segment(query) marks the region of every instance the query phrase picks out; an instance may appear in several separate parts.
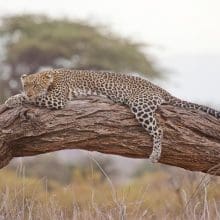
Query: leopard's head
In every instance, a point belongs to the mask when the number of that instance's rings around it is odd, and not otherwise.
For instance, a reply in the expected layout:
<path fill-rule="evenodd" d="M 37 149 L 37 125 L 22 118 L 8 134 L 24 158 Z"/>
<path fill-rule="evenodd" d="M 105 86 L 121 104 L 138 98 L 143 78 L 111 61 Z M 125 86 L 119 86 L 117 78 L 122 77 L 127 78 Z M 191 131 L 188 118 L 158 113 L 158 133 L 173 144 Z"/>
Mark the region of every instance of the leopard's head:
<path fill-rule="evenodd" d="M 21 80 L 23 87 L 24 92 L 26 96 L 30 99 L 34 99 L 39 96 L 46 94 L 53 81 L 53 75 L 49 72 L 40 72 L 42 73 L 38 73 L 27 75 L 25 74 L 21 76 Z"/>

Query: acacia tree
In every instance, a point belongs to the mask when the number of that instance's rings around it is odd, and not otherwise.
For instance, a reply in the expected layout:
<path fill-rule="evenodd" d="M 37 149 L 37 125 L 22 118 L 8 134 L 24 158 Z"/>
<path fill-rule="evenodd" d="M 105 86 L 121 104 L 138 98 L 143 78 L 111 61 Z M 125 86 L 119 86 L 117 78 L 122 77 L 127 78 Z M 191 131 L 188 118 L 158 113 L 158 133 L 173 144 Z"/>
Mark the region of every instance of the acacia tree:
<path fill-rule="evenodd" d="M 2 93 L 6 96 L 16 93 L 19 88 L 19 78 L 22 73 L 33 73 L 44 67 L 50 67 L 57 68 L 64 67 L 82 69 L 97 69 L 118 71 L 139 72 L 146 73 L 150 77 L 159 77 L 160 73 L 155 68 L 152 62 L 149 58 L 142 50 L 144 45 L 133 42 L 127 39 L 123 39 L 111 33 L 104 28 L 87 24 L 84 22 L 75 22 L 63 19 L 52 19 L 42 15 L 21 15 L 2 18 L 0 29 L 0 33 L 1 39 L 6 39 L 4 58 L 1 71 L 6 77 L 0 79 Z"/>

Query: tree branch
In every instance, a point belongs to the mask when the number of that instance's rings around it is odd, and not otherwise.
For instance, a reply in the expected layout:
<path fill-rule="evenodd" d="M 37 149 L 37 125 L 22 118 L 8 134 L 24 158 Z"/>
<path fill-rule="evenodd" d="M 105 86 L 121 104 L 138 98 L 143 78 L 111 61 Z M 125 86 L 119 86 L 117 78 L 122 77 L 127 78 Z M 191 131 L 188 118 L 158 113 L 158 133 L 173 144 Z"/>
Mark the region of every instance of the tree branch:
<path fill-rule="evenodd" d="M 127 107 L 113 103 L 107 99 L 96 97 L 88 97 L 85 99 L 80 99 L 72 101 L 64 110 L 54 110 L 42 109 L 32 106 L 26 106 L 13 109 L 7 109 L 4 105 L 0 106 L 0 168 L 6 166 L 13 157 L 20 157 L 40 154 L 65 149 L 82 149 L 92 151 L 97 151 L 108 154 L 115 154 L 135 158 L 148 158 L 152 150 L 152 139 L 138 123 Z M 157 112 L 157 117 L 164 130 L 164 135 L 162 153 L 160 163 L 181 167 L 189 170 L 198 171 L 220 175 L 220 171 L 218 168 L 220 161 L 220 121 L 211 116 L 197 111 L 187 110 L 171 106 L 162 106 Z"/>

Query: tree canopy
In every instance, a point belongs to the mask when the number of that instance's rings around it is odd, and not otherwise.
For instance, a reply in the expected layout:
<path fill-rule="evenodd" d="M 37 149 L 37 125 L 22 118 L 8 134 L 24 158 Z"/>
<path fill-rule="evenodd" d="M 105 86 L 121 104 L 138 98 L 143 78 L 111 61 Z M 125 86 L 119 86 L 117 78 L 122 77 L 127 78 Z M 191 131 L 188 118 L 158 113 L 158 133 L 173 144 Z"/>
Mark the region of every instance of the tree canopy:
<path fill-rule="evenodd" d="M 0 32 L 1 39 L 6 39 L 5 48 L 5 55 L 3 64 L 10 68 L 6 68 L 10 75 L 10 80 L 17 81 L 22 73 L 32 73 L 37 71 L 43 67 L 50 67 L 57 68 L 64 67 L 82 69 L 97 69 L 117 71 L 139 72 L 151 77 L 159 77 L 160 73 L 155 67 L 151 59 L 142 50 L 146 45 L 134 42 L 128 39 L 124 39 L 111 33 L 107 30 L 98 26 L 90 25 L 85 22 L 73 21 L 65 19 L 53 19 L 43 15 L 33 15 L 20 15 L 5 17 L 1 19 Z M 13 84 L 8 82 L 8 85 L 12 85 L 10 89 L 17 93 L 17 87 L 13 88 Z"/>

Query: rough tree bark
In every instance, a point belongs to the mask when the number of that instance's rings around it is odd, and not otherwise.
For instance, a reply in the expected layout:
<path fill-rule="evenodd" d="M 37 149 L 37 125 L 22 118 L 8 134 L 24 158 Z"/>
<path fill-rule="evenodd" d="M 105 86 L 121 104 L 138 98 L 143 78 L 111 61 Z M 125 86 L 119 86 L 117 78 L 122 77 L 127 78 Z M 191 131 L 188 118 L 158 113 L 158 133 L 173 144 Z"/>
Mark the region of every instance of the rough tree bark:
<path fill-rule="evenodd" d="M 6 166 L 12 158 L 28 156 L 66 149 L 82 149 L 92 151 L 97 151 L 108 154 L 115 154 L 135 158 L 147 158 L 152 150 L 152 139 L 138 123 L 127 107 L 113 103 L 107 99 L 95 97 L 88 97 L 84 99 L 79 99 L 69 103 L 65 109 L 61 110 L 54 110 L 42 109 L 32 106 L 25 106 L 13 109 L 7 109 L 4 105 L 0 106 L 0 168 Z M 164 134 L 162 154 L 160 163 L 181 167 L 193 171 L 200 171 L 220 175 L 219 162 L 220 164 L 220 121 L 209 115 L 196 111 L 187 110 L 167 105 L 160 108 L 157 112 L 157 117 L 164 129 Z"/>

